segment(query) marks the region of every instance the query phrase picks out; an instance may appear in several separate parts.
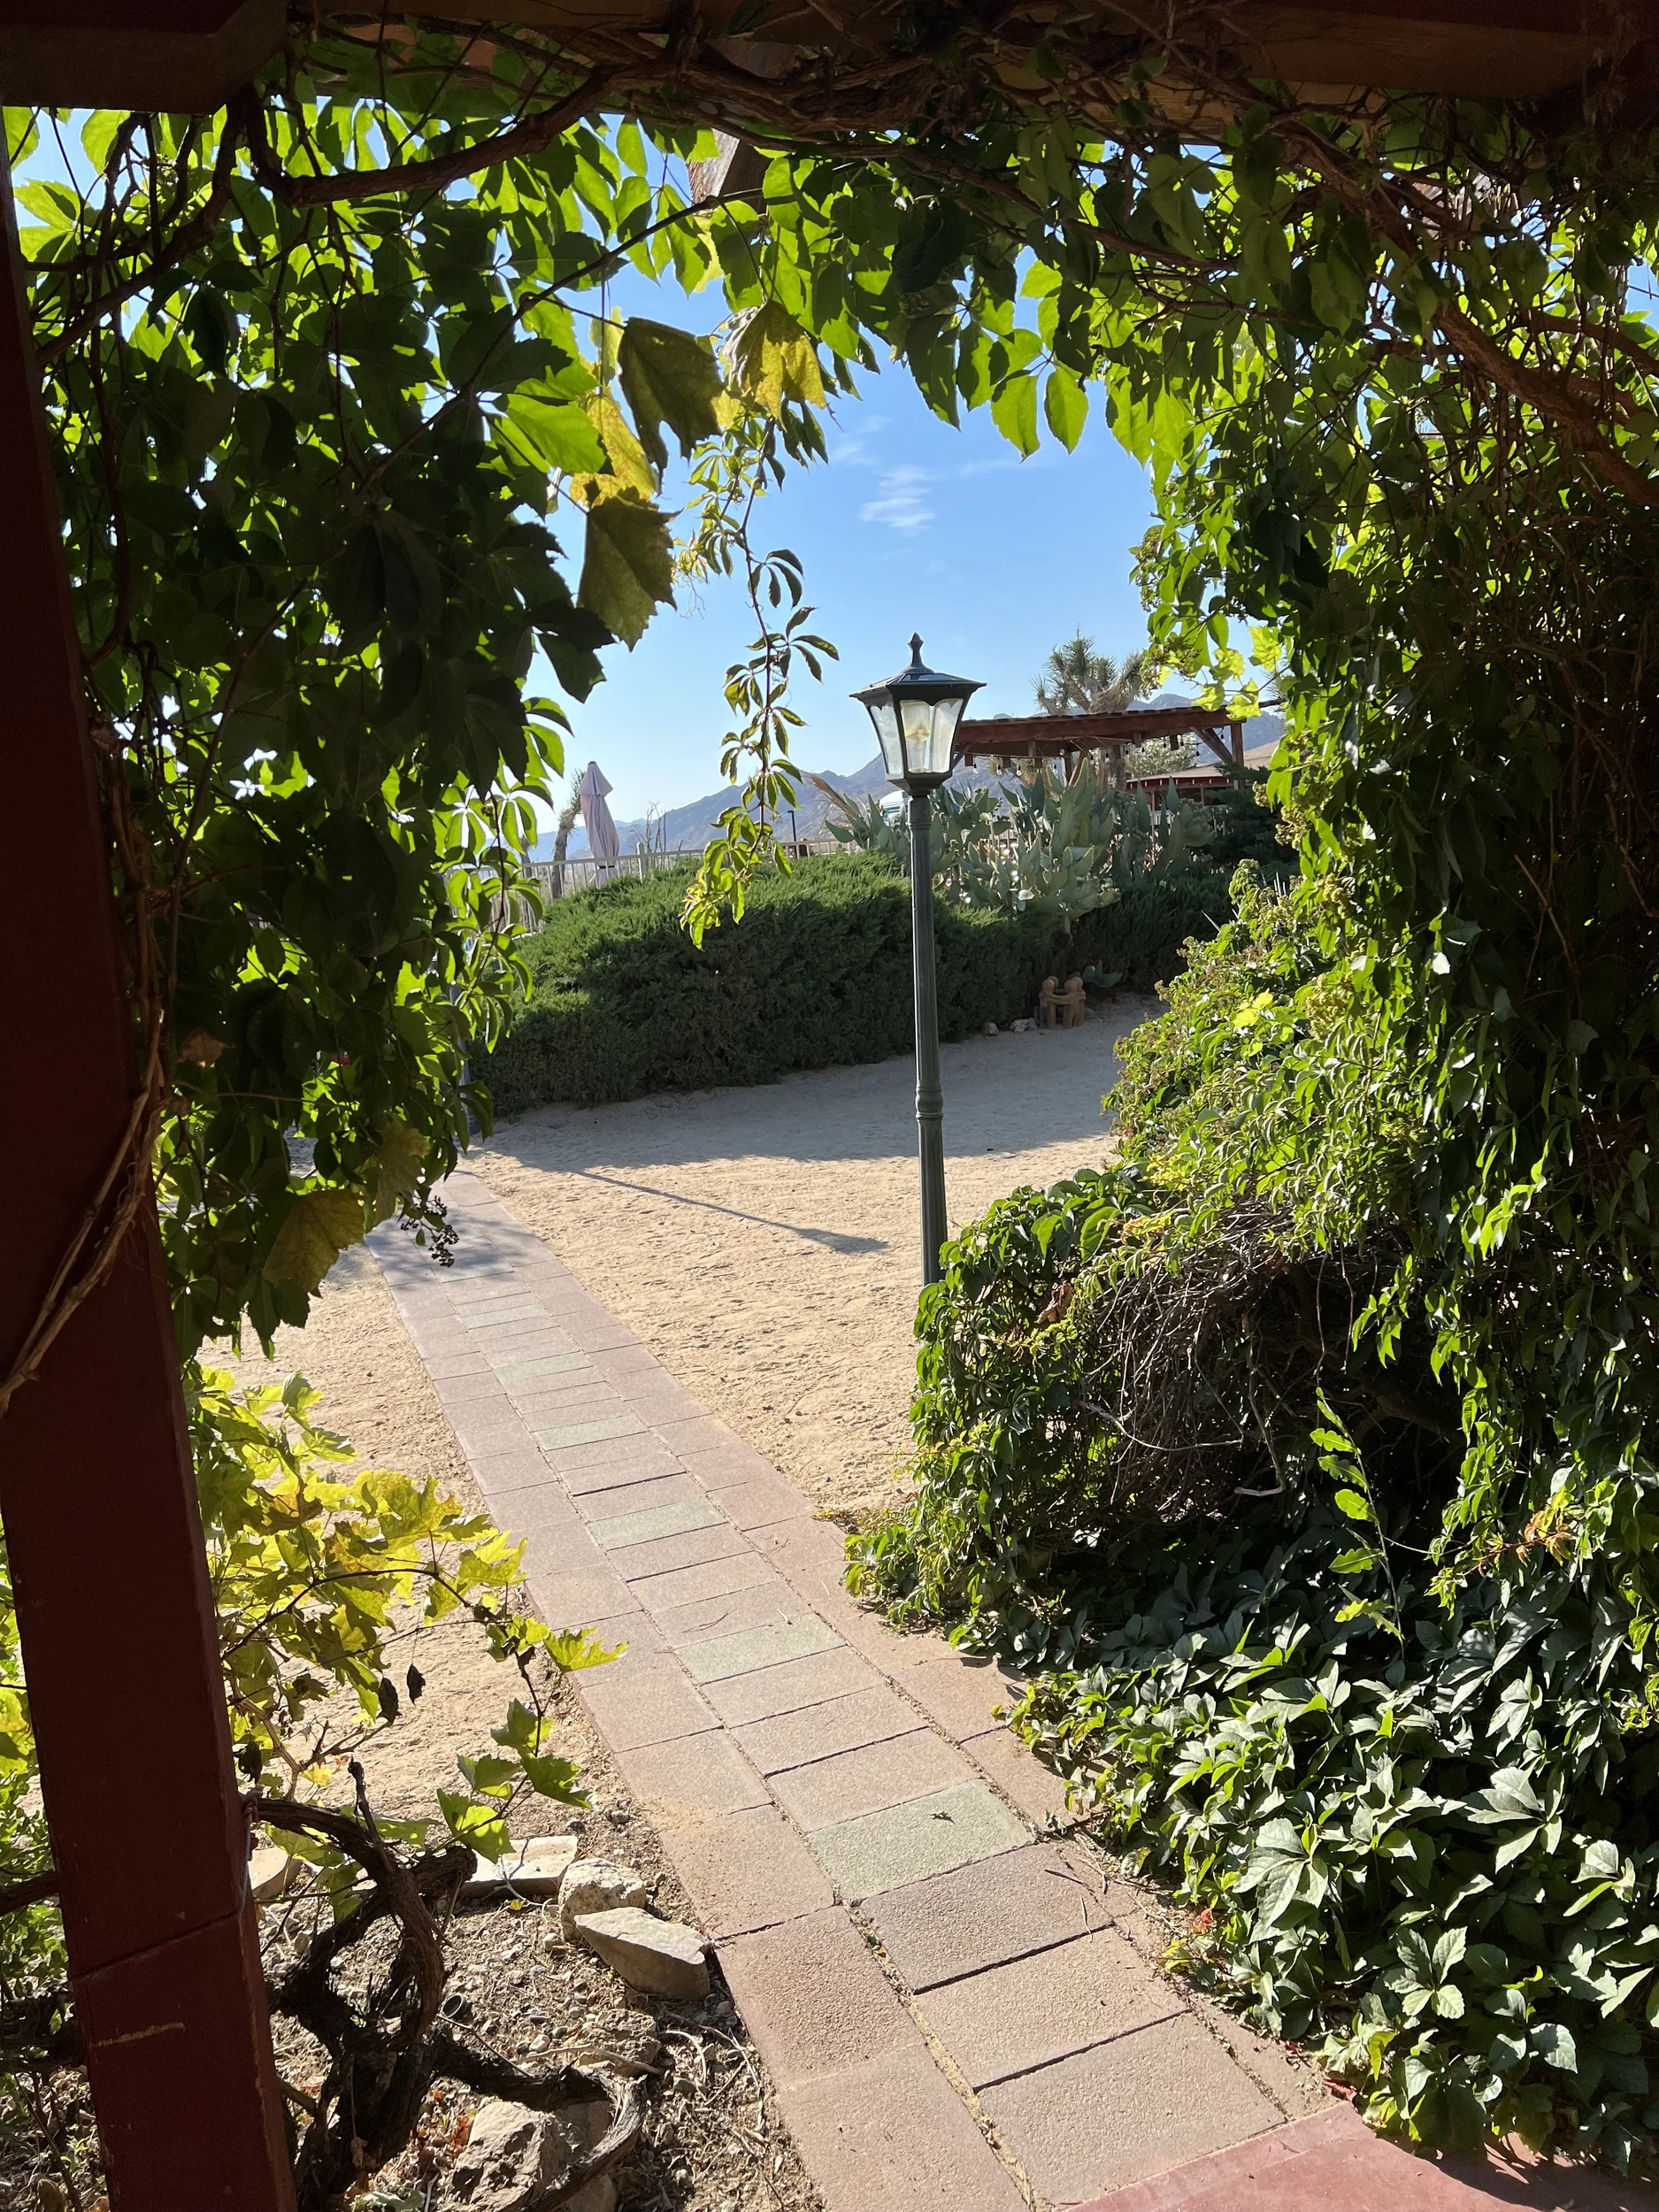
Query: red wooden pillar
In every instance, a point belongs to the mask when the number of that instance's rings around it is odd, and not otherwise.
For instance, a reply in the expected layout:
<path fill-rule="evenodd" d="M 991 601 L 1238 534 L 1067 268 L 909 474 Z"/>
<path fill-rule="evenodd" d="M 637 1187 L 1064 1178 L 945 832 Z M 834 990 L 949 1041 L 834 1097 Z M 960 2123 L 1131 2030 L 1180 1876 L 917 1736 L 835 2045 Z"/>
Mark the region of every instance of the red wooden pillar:
<path fill-rule="evenodd" d="M 203 1547 L 153 1199 L 147 1201 L 105 1281 L 81 1306 L 0 1420 L 0 1497 L 79 2019 L 107 2163 L 112 2212 L 285 2212 L 293 2200 Z M 115 1154 L 130 1110 L 134 1057 L 35 366 L 29 342 L 9 181 L 0 175 L 0 509 L 7 552 L 0 595 L 0 770 L 9 837 L 0 911 L 0 994 L 7 1038 L 0 1103 L 5 1257 L 0 1271 L 0 1374 L 11 1367 L 58 1260 Z"/>

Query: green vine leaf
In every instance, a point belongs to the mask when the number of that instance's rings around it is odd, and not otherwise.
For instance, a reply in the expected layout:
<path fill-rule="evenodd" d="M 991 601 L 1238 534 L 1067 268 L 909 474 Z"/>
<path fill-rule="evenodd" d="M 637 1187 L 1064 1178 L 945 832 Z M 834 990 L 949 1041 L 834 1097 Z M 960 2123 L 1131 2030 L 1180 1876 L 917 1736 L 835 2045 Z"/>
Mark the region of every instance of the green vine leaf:
<path fill-rule="evenodd" d="M 659 470 L 666 465 L 667 454 L 659 426 L 665 422 L 678 440 L 682 455 L 687 455 L 700 440 L 718 434 L 719 425 L 715 404 L 722 389 L 719 371 L 710 345 L 688 333 L 640 317 L 630 318 L 621 335 L 618 355 L 618 375 L 641 442 Z"/>
<path fill-rule="evenodd" d="M 596 616 L 612 634 L 632 647 L 643 634 L 657 604 L 673 603 L 673 564 L 668 520 L 656 510 L 625 494 L 602 500 L 589 511 L 578 603 Z"/>

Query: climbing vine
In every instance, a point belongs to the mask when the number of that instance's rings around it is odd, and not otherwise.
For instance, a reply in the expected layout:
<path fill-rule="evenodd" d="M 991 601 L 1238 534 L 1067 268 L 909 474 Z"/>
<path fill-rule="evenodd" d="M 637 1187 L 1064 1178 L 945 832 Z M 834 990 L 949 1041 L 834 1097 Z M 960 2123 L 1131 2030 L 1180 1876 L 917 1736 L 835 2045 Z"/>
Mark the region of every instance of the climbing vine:
<path fill-rule="evenodd" d="M 421 1223 L 465 1135 L 465 1041 L 497 1037 L 522 979 L 503 933 L 568 714 L 533 671 L 578 701 L 673 588 L 674 549 L 659 490 L 671 435 L 695 472 L 691 553 L 791 599 L 734 676 L 733 770 L 755 772 L 705 874 L 694 920 L 738 902 L 790 772 L 777 683 L 795 636 L 793 566 L 755 557 L 743 530 L 762 472 L 810 454 L 814 412 L 887 353 L 948 420 L 983 405 L 1019 451 L 1076 443 L 1096 408 L 1152 474 L 1160 521 L 1139 557 L 1154 657 L 1250 709 L 1252 669 L 1271 669 L 1291 726 L 1275 794 L 1302 832 L 1303 884 L 1278 906 L 1258 895 L 1130 1064 L 1122 1164 L 1071 1191 L 1022 1198 L 968 1236 L 923 1311 L 922 1495 L 865 1549 L 865 1575 L 893 1603 L 966 1619 L 1054 1671 L 1026 1717 L 1210 1916 L 1196 1961 L 1273 2022 L 1320 2032 L 1379 2120 L 1432 2139 L 1507 2128 L 1628 2158 L 1650 2147 L 1653 1494 L 1655 875 L 1652 643 L 1659 350 L 1643 309 L 1659 226 L 1659 161 L 1620 73 L 1621 22 L 1588 88 L 1547 104 L 1302 96 L 1266 81 L 1207 5 L 1157 19 L 908 11 L 834 42 L 759 58 L 703 30 L 472 33 L 432 24 L 309 33 L 219 117 L 62 117 L 8 119 L 27 185 L 33 299 L 141 1028 L 159 1071 L 132 1154 L 154 1149 L 183 1350 L 216 1331 L 298 1319 L 337 1251 L 389 1210 Z M 621 267 L 724 288 L 726 344 L 610 311 Z"/>

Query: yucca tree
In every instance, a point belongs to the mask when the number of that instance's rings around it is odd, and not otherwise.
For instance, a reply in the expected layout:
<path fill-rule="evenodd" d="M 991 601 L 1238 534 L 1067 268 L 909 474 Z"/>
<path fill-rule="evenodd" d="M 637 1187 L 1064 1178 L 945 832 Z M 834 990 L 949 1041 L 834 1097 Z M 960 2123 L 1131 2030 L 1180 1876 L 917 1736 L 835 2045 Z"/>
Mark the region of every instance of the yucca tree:
<path fill-rule="evenodd" d="M 1072 639 L 1053 649 L 1034 687 L 1039 708 L 1046 714 L 1102 713 L 1123 711 L 1155 689 L 1159 676 L 1142 650 L 1128 654 L 1120 660 L 1094 649 L 1094 640 L 1079 630 Z"/>

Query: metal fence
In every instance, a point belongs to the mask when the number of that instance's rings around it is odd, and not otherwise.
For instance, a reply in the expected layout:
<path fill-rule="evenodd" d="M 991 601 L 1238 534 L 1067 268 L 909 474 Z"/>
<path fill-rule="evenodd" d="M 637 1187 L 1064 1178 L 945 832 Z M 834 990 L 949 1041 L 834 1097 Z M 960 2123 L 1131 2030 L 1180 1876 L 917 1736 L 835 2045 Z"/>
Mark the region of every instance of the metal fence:
<path fill-rule="evenodd" d="M 530 873 L 539 881 L 544 897 L 549 898 L 590 889 L 598 884 L 624 879 L 641 879 L 664 870 L 695 862 L 702 856 L 699 850 L 640 850 L 618 856 L 615 860 L 603 861 L 588 855 L 567 859 L 562 864 L 539 860 L 530 864 Z"/>
<path fill-rule="evenodd" d="M 530 863 L 530 872 L 538 881 L 544 898 L 572 895 L 601 884 L 625 879 L 638 880 L 664 871 L 701 860 L 702 848 L 675 850 L 637 850 L 604 862 L 588 856 L 569 858 L 560 866 L 548 860 Z M 795 857 L 834 853 L 844 849 L 836 840 L 826 837 L 787 844 L 787 849 Z"/>

